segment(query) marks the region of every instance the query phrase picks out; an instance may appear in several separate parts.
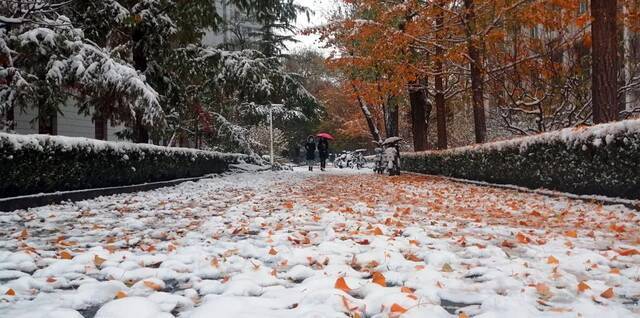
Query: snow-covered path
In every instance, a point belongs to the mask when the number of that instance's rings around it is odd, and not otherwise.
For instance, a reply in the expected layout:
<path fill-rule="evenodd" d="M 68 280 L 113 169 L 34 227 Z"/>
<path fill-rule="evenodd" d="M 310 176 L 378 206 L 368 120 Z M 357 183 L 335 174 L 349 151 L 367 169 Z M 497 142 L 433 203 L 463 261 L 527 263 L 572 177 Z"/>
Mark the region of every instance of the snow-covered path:
<path fill-rule="evenodd" d="M 229 175 L 157 190 L 0 214 L 0 317 L 186 317 L 574 317 L 640 317 L 640 218 L 637 212 L 621 206 L 602 206 L 594 203 L 457 183 L 441 178 L 405 175 L 398 177 L 377 176 L 367 172 L 331 171 L 327 173 L 290 172 Z"/>

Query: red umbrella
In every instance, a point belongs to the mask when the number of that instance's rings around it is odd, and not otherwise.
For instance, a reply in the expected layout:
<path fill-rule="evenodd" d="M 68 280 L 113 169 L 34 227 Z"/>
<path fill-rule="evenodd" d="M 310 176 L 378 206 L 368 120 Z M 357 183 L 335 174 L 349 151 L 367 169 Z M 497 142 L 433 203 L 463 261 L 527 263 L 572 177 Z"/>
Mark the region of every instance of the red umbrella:
<path fill-rule="evenodd" d="M 322 138 L 329 139 L 329 140 L 333 140 L 335 139 L 331 134 L 327 133 L 322 132 L 324 133 L 319 133 L 315 136 Z"/>

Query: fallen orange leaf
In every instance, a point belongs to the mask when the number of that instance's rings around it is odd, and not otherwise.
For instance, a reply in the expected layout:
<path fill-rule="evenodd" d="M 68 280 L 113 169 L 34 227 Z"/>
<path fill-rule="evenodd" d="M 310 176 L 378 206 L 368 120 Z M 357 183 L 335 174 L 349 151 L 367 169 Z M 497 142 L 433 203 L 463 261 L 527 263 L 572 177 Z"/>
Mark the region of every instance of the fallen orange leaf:
<path fill-rule="evenodd" d="M 373 234 L 377 236 L 379 236 L 383 235 L 383 234 L 382 230 L 378 227 L 377 227 L 373 230 Z"/>
<path fill-rule="evenodd" d="M 578 291 L 582 293 L 583 292 L 589 289 L 591 289 L 591 287 L 583 281 L 581 281 L 578 285 Z"/>
<path fill-rule="evenodd" d="M 617 252 L 622 256 L 627 256 L 640 255 L 640 251 L 639 251 L 635 249 L 622 249 Z"/>
<path fill-rule="evenodd" d="M 68 260 L 73 259 L 73 256 L 67 251 L 61 251 L 60 254 L 60 258 L 63 259 L 64 259 Z"/>
<path fill-rule="evenodd" d="M 624 225 L 621 225 L 611 224 L 609 227 L 610 230 L 618 233 L 622 233 L 626 230 Z"/>
<path fill-rule="evenodd" d="M 577 231 L 575 230 L 570 230 L 565 232 L 565 236 L 573 238 L 577 238 Z"/>
<path fill-rule="evenodd" d="M 549 256 L 547 260 L 548 265 L 549 264 L 553 264 L 555 265 L 559 264 L 559 260 L 553 256 Z"/>
<path fill-rule="evenodd" d="M 516 238 L 519 243 L 526 244 L 530 243 L 531 239 L 522 233 L 520 232 L 519 231 L 516 235 Z"/>
<path fill-rule="evenodd" d="M 610 271 L 611 274 L 615 274 L 619 275 L 620 273 L 620 269 L 618 268 L 612 268 Z"/>
<path fill-rule="evenodd" d="M 408 253 L 404 255 L 405 259 L 409 260 L 410 261 L 417 262 L 422 261 L 421 259 L 417 257 L 414 253 Z"/>
<path fill-rule="evenodd" d="M 459 318 L 469 318 L 469 317 L 466 313 L 462 312 L 461 311 L 458 317 Z"/>
<path fill-rule="evenodd" d="M 384 276 L 384 275 L 379 272 L 374 272 L 372 275 L 373 279 L 373 283 L 377 284 L 381 286 L 386 287 L 386 280 Z"/>
<path fill-rule="evenodd" d="M 408 310 L 407 309 L 395 303 L 391 306 L 390 312 L 391 311 L 393 313 L 404 313 Z"/>
<path fill-rule="evenodd" d="M 551 294 L 549 286 L 543 283 L 539 283 L 535 285 L 536 290 L 538 293 L 539 294 L 543 296 L 548 296 Z"/>
<path fill-rule="evenodd" d="M 10 296 L 15 296 L 16 294 L 16 292 L 11 288 L 9 288 L 5 293 L 5 295 Z"/>
<path fill-rule="evenodd" d="M 610 299 L 614 297 L 614 293 L 613 288 L 609 288 L 600 295 L 602 297 L 608 299 Z"/>
<path fill-rule="evenodd" d="M 116 299 L 121 299 L 127 297 L 127 293 L 123 291 L 118 291 L 115 296 Z"/>
<path fill-rule="evenodd" d="M 271 248 L 269 251 L 269 254 L 271 255 L 275 255 L 274 256 L 278 254 L 278 251 L 276 250 L 272 247 Z"/>
<path fill-rule="evenodd" d="M 347 293 L 352 290 L 351 289 L 347 284 L 344 278 L 345 277 L 341 277 L 336 280 L 334 288 L 342 290 Z"/>
<path fill-rule="evenodd" d="M 416 291 L 412 288 L 408 288 L 410 287 L 403 286 L 402 288 L 401 286 L 401 292 L 405 293 L 409 293 L 410 294 Z"/>

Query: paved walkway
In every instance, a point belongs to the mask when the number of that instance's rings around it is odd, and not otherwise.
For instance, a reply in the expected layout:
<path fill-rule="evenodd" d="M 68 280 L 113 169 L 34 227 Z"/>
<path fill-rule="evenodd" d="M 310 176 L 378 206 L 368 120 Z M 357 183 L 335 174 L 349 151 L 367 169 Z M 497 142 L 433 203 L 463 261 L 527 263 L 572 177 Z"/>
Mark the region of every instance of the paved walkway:
<path fill-rule="evenodd" d="M 442 178 L 404 175 L 399 177 L 378 176 L 366 171 L 331 170 L 327 173 L 289 172 L 232 175 L 145 192 L 0 214 L 0 317 L 426 317 L 640 317 L 640 218 L 637 212 L 621 206 L 605 206 L 564 198 L 555 198 L 501 189 L 457 183 Z"/>

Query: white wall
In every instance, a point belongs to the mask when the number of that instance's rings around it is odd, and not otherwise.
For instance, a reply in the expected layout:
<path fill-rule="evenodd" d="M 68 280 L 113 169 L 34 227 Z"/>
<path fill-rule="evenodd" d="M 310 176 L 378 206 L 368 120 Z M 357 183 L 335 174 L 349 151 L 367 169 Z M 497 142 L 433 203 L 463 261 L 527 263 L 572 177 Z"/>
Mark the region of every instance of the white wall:
<path fill-rule="evenodd" d="M 78 114 L 78 109 L 71 103 L 61 107 L 62 114 L 58 114 L 57 121 L 57 134 L 62 136 L 95 138 L 95 126 L 90 116 L 85 116 L 82 114 Z M 38 123 L 35 119 L 38 113 L 36 109 L 28 109 L 24 112 L 16 110 L 14 116 L 16 124 L 15 127 L 15 132 L 19 134 L 38 134 Z M 118 125 L 115 127 L 108 123 L 108 141 L 119 141 L 115 134 L 125 128 L 124 125 Z"/>
<path fill-rule="evenodd" d="M 90 117 L 78 114 L 78 109 L 71 103 L 67 103 L 61 107 L 62 114 L 58 114 L 57 121 L 57 133 L 58 135 L 74 137 L 80 137 L 95 138 L 95 126 Z"/>
<path fill-rule="evenodd" d="M 14 113 L 15 125 L 15 129 L 16 133 L 23 134 L 38 134 L 38 123 L 36 119 L 37 115 L 37 110 L 33 109 L 27 109 L 26 112 L 23 112 L 17 109 L 16 109 Z M 31 120 L 34 123 L 30 123 Z"/>

